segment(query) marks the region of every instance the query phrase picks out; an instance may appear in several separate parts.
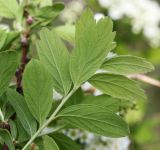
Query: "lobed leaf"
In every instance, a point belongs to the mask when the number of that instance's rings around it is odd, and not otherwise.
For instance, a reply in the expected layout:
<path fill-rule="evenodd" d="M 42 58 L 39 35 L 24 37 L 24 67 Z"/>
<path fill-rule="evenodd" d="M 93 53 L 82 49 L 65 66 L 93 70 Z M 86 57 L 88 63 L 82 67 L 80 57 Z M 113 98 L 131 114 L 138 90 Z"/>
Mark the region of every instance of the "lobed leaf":
<path fill-rule="evenodd" d="M 110 48 L 112 45 L 113 40 L 116 34 L 112 32 L 113 26 L 111 19 L 106 17 L 107 18 L 101 19 L 97 24 L 94 18 L 92 13 L 90 10 L 86 10 L 83 14 L 80 19 L 76 25 L 75 42 L 75 49 L 73 50 L 70 62 L 70 72 L 72 80 L 75 86 L 79 86 L 80 85 L 91 77 L 101 65 L 103 62 L 107 54 L 111 49 Z"/>

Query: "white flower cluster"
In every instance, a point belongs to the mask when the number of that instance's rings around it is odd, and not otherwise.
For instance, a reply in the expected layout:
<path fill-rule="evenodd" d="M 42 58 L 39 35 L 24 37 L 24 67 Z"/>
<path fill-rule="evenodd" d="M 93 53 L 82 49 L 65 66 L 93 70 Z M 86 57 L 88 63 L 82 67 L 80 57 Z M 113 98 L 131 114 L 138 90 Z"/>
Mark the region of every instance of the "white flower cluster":
<path fill-rule="evenodd" d="M 136 32 L 140 32 L 142 29 L 144 34 L 151 42 L 151 45 L 156 47 L 160 46 L 160 7 L 156 1 L 148 0 L 98 0 L 100 5 L 103 7 L 108 9 L 109 14 L 112 18 L 116 20 L 121 19 L 125 16 L 131 19 L 131 23 L 133 27 L 133 31 Z"/>
<path fill-rule="evenodd" d="M 82 144 L 84 145 L 84 150 L 128 150 L 128 149 L 130 142 L 129 138 L 128 137 L 118 138 L 109 138 L 101 136 L 95 135 L 94 134 L 87 131 L 83 131 L 79 129 L 69 129 L 67 130 L 63 130 L 64 135 L 65 134 L 73 140 L 77 140 L 78 141 Z"/>
<path fill-rule="evenodd" d="M 61 13 L 60 18 L 62 21 L 66 23 L 66 22 L 70 24 L 75 23 L 75 22 L 78 18 L 78 16 L 80 16 L 84 8 L 84 4 L 83 4 L 82 0 L 76 0 L 78 1 L 72 0 L 74 1 L 69 1 L 66 5 L 64 11 Z"/>

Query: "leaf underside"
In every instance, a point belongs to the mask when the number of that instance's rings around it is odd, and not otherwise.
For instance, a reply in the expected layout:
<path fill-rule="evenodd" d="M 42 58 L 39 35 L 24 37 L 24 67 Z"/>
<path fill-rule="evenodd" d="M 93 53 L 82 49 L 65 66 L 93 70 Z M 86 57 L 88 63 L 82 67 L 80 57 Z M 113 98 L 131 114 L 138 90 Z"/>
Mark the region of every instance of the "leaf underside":
<path fill-rule="evenodd" d="M 113 24 L 110 18 L 105 17 L 107 18 L 101 19 L 97 24 L 94 18 L 92 13 L 90 10 L 86 10 L 88 11 L 85 11 L 76 25 L 75 42 L 75 48 L 72 53 L 70 63 L 70 72 L 72 80 L 75 86 L 79 86 L 80 85 L 91 77 L 101 65 L 103 62 L 106 56 L 110 50 L 115 34 L 112 30 L 113 28 Z"/>
<path fill-rule="evenodd" d="M 29 64 L 26 67 L 23 77 L 23 86 L 25 99 L 27 103 L 28 107 L 32 114 L 40 124 L 42 124 L 48 115 L 51 108 L 52 102 L 52 96 L 53 90 L 52 81 L 51 77 L 49 73 L 43 65 L 37 60 L 31 60 Z"/>
<path fill-rule="evenodd" d="M 76 105 L 73 105 L 67 108 L 66 108 L 59 113 L 58 117 L 62 118 L 63 120 L 64 121 L 71 125 L 72 125 L 81 129 L 87 130 L 91 132 L 105 136 L 116 137 L 126 136 L 128 134 L 129 130 L 127 125 L 120 117 L 104 107 L 94 105 L 84 104 L 80 104 Z"/>
<path fill-rule="evenodd" d="M 140 73 L 144 73 L 152 71 L 154 69 L 153 65 L 149 62 L 148 62 L 143 58 L 137 57 L 135 56 L 124 55 L 120 56 L 117 56 L 110 59 L 106 59 L 104 63 L 102 64 L 101 69 L 103 69 L 107 71 L 112 73 L 125 75 L 130 74 Z"/>
<path fill-rule="evenodd" d="M 111 74 L 104 73 L 100 73 L 95 75 L 88 81 L 94 86 L 94 87 L 98 89 L 104 93 L 116 98 L 127 100 L 139 100 L 146 99 L 146 97 L 143 90 L 138 86 L 136 82 L 129 79 L 128 78 L 121 75 Z"/>
<path fill-rule="evenodd" d="M 39 53 L 40 60 L 46 67 L 50 73 L 51 74 L 55 90 L 60 93 L 64 95 L 66 95 L 70 89 L 72 84 L 69 71 L 69 53 L 67 49 L 64 44 L 58 36 L 54 30 L 54 29 L 51 31 L 45 28 L 41 30 L 40 35 L 40 39 L 37 45 L 38 55 Z"/>

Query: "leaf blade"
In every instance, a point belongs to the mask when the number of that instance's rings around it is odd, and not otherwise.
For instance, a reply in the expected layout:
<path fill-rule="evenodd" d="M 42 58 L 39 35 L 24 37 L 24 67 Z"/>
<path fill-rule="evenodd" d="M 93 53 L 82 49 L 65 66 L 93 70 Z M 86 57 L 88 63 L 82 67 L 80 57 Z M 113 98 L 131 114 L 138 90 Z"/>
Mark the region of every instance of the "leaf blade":
<path fill-rule="evenodd" d="M 75 142 L 73 141 L 68 137 L 63 134 L 59 133 L 55 133 L 51 135 L 49 135 L 53 137 L 60 149 L 61 150 L 81 150 L 80 146 Z"/>
<path fill-rule="evenodd" d="M 0 52 L 7 38 L 7 34 L 5 30 L 1 29 L 0 30 Z"/>
<path fill-rule="evenodd" d="M 146 97 L 143 90 L 132 80 L 128 79 L 128 78 L 121 75 L 111 74 L 104 73 L 100 73 L 95 75 L 88 81 L 92 84 L 92 85 L 106 94 L 107 94 L 113 97 L 126 100 L 146 99 Z"/>
<path fill-rule="evenodd" d="M 98 106 L 105 107 L 110 110 L 114 112 L 118 112 L 121 101 L 120 99 L 117 99 L 107 95 L 103 94 L 104 95 L 95 96 L 89 95 L 91 96 L 86 96 L 84 100 L 83 100 L 81 104 L 90 104 Z"/>
<path fill-rule="evenodd" d="M 124 75 L 128 74 L 137 73 L 144 73 L 152 71 L 154 68 L 154 66 L 150 63 L 148 62 L 143 58 L 138 57 L 134 56 L 127 55 L 123 55 L 121 56 L 117 56 L 110 59 L 106 59 L 104 63 L 102 64 L 101 69 L 107 70 L 108 71 L 112 73 Z"/>
<path fill-rule="evenodd" d="M 58 35 L 63 39 L 67 41 L 72 43 L 73 45 L 75 42 L 75 27 L 76 26 L 67 24 L 65 25 L 56 27 L 55 30 Z"/>
<path fill-rule="evenodd" d="M 0 69 L 1 67 L 0 72 L 0 95 L 2 95 L 6 90 L 9 85 L 9 83 L 16 70 L 16 69 L 18 66 L 18 60 L 19 58 L 17 52 L 13 51 L 3 51 L 5 52 L 0 52 Z"/>
<path fill-rule="evenodd" d="M 38 55 L 39 53 L 40 61 L 45 65 L 46 65 L 49 71 L 52 76 L 54 87 L 56 91 L 61 93 L 62 94 L 66 95 L 70 89 L 71 85 L 71 80 L 69 72 L 69 54 L 67 49 L 54 30 L 50 31 L 46 28 L 42 30 L 40 34 L 40 40 L 37 45 Z M 62 58 L 64 59 L 61 59 Z"/>
<path fill-rule="evenodd" d="M 0 128 L 0 136 L 4 141 L 6 143 L 10 150 L 15 150 L 14 145 L 12 141 L 11 135 L 10 134 L 7 130 L 3 129 Z"/>
<path fill-rule="evenodd" d="M 49 73 L 46 69 L 38 60 L 31 60 L 31 62 L 27 65 L 25 70 L 24 73 L 22 82 L 23 84 L 24 94 L 27 105 L 32 114 L 41 125 L 47 116 L 51 108 L 52 100 L 52 88 L 53 90 L 52 81 Z"/>
<path fill-rule="evenodd" d="M 15 18 L 15 15 L 16 17 L 18 10 L 18 6 L 19 8 L 17 1 L 15 0 L 7 0 L 3 1 L 5 0 L 0 0 L 0 5 L 1 3 L 0 8 L 0 16 L 10 18 Z"/>
<path fill-rule="evenodd" d="M 120 117 L 109 110 L 103 107 L 98 106 L 94 105 L 84 104 L 81 104 L 77 105 L 73 105 L 63 110 L 59 113 L 58 117 L 61 117 L 63 120 L 64 121 L 76 127 L 83 129 L 105 136 L 115 137 L 119 137 L 127 135 L 129 131 L 127 130 L 129 130 L 127 125 Z"/>
<path fill-rule="evenodd" d="M 10 103 L 16 112 L 17 116 L 23 127 L 31 137 L 36 131 L 37 129 L 37 124 L 35 120 L 31 114 L 29 110 L 25 101 L 24 97 L 15 91 L 10 89 L 8 89 L 7 94 L 7 98 Z"/>
<path fill-rule="evenodd" d="M 54 140 L 54 139 L 48 136 L 44 136 L 43 139 L 44 146 L 44 150 L 60 150 L 58 146 Z"/>
<path fill-rule="evenodd" d="M 107 18 L 100 20 L 97 24 L 95 20 L 94 20 L 92 12 L 88 10 L 86 10 L 76 25 L 75 41 L 76 45 L 75 50 L 73 50 L 70 63 L 70 72 L 72 80 L 75 86 L 78 86 L 85 81 L 91 77 L 101 65 L 110 49 L 110 47 L 112 44 L 113 38 L 114 40 L 115 33 L 112 32 L 113 25 L 111 19 Z M 87 24 L 86 22 L 87 19 Z"/>

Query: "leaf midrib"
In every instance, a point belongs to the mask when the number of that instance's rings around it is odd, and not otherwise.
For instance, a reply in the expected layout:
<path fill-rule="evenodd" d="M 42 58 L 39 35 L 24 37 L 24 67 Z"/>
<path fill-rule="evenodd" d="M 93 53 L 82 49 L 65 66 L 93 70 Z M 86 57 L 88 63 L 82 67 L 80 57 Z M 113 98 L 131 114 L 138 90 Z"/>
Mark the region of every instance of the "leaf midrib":
<path fill-rule="evenodd" d="M 93 118 L 86 117 L 83 115 L 84 116 L 76 115 L 70 115 L 66 114 L 68 115 L 62 114 L 56 117 L 72 117 L 84 119 L 86 120 L 87 119 L 93 121 L 100 122 L 101 123 L 105 123 L 111 126 L 120 128 L 122 126 L 120 126 L 113 124 L 110 123 L 99 119 L 100 120 L 97 120 Z M 98 112 L 97 111 L 97 113 L 98 113 Z"/>
<path fill-rule="evenodd" d="M 119 85 L 115 83 L 102 80 L 100 80 L 90 79 L 90 81 L 100 82 L 104 83 L 104 82 L 108 84 L 113 84 L 111 85 L 117 86 L 128 91 L 130 92 L 128 93 L 132 93 L 134 97 L 135 98 L 134 94 L 135 96 L 135 94 L 138 95 L 138 96 L 143 98 L 144 100 L 144 98 L 141 94 L 137 93 L 135 93 L 131 90 L 130 89 L 123 86 Z M 137 85 L 135 85 L 136 87 L 137 89 Z M 93 84 L 94 84 L 94 83 L 93 82 Z M 123 96 L 123 98 L 124 98 L 124 97 Z M 128 98 L 127 97 L 127 99 L 128 99 Z"/>
<path fill-rule="evenodd" d="M 146 66 L 143 66 L 136 64 L 124 62 L 119 62 L 115 63 L 109 62 L 108 64 L 107 60 L 102 66 L 102 68 L 106 66 L 119 65 L 130 65 L 140 67 L 142 68 L 151 70 L 151 68 Z M 124 69 L 125 69 L 125 68 L 124 67 Z"/>
<path fill-rule="evenodd" d="M 61 77 L 60 71 L 56 62 L 55 57 L 52 51 L 52 49 L 49 42 L 47 37 L 45 33 L 44 32 L 44 36 L 46 37 L 47 44 L 52 55 L 54 62 L 55 65 L 60 78 L 62 86 L 63 86 L 64 93 L 66 94 L 65 88 L 63 82 L 62 75 Z"/>

